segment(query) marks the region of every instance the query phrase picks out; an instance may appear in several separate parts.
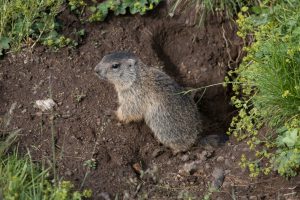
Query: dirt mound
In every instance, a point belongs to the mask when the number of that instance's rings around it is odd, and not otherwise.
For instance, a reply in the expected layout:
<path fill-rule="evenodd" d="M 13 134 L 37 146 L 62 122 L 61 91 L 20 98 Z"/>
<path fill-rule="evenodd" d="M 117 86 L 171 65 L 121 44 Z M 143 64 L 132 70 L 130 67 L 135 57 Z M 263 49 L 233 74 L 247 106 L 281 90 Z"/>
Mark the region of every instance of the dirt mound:
<path fill-rule="evenodd" d="M 215 165 L 219 165 L 228 170 L 233 168 L 232 164 L 238 162 L 237 157 L 231 152 L 234 145 L 222 149 L 206 150 L 196 147 L 186 154 L 173 156 L 170 150 L 162 146 L 156 141 L 148 127 L 143 123 L 135 123 L 123 126 L 106 114 L 117 108 L 117 97 L 113 87 L 106 82 L 99 81 L 92 70 L 105 54 L 119 50 L 127 50 L 135 53 L 149 66 L 162 68 L 182 85 L 195 88 L 215 84 L 222 82 L 230 63 L 237 59 L 240 46 L 239 41 L 235 35 L 236 30 L 229 21 L 211 17 L 203 28 L 187 26 L 180 19 L 166 17 L 166 10 L 163 6 L 157 12 L 144 16 L 138 16 L 111 17 L 106 22 L 84 25 L 87 35 L 79 49 L 71 49 L 67 48 L 54 52 L 39 46 L 31 51 L 25 50 L 15 55 L 11 54 L 6 56 L 0 63 L 1 70 L 0 77 L 0 112 L 4 113 L 14 101 L 18 104 L 12 127 L 22 128 L 22 136 L 20 140 L 20 146 L 24 153 L 29 149 L 34 159 L 38 161 L 45 160 L 51 162 L 51 117 L 54 117 L 54 124 L 58 173 L 65 179 L 74 181 L 77 187 L 91 188 L 94 192 L 94 199 L 99 199 L 106 195 L 127 199 L 141 198 L 147 196 L 151 199 L 175 199 L 180 195 L 187 195 L 187 191 L 199 197 L 203 196 L 208 190 L 207 182 L 211 180 L 210 175 Z M 221 85 L 198 91 L 194 99 L 199 102 L 199 109 L 205 117 L 205 133 L 224 135 L 232 114 L 226 90 Z M 54 113 L 42 113 L 32 106 L 36 100 L 48 98 L 52 97 L 57 104 Z M 199 160 L 197 172 L 192 174 L 177 174 L 185 163 Z M 70 19 L 76 21 L 70 14 L 65 13 L 60 16 L 62 20 L 66 22 L 70 31 L 76 28 L 80 23 L 70 23 Z M 83 163 L 94 158 L 97 165 L 96 169 L 89 170 Z M 144 171 L 141 177 L 138 173 L 142 172 L 132 166 L 139 167 Z M 224 165 L 225 160 L 229 166 Z"/>

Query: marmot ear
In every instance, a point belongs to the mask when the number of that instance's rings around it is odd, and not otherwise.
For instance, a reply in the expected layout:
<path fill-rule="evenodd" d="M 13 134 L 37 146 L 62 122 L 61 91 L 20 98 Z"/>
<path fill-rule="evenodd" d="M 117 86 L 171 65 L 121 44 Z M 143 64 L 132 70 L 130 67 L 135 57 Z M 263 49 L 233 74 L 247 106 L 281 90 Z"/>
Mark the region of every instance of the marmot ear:
<path fill-rule="evenodd" d="M 134 59 L 128 59 L 129 67 L 135 66 L 136 64 L 136 60 Z"/>

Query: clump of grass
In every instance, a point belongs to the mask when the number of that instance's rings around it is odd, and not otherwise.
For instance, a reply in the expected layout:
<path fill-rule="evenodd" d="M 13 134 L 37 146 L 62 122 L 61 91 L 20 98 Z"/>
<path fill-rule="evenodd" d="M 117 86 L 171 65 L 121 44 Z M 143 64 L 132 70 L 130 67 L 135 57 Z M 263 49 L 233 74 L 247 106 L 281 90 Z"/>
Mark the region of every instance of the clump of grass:
<path fill-rule="evenodd" d="M 1 199 L 5 199 L 10 200 L 10 199 L 35 200 L 45 199 L 62 200 L 79 200 L 85 198 L 91 197 L 91 190 L 85 190 L 82 192 L 72 190 L 74 187 L 71 182 L 67 181 L 61 181 L 56 185 L 52 184 L 49 180 L 49 170 L 44 167 L 39 167 L 33 163 L 31 159 L 30 154 L 20 157 L 18 156 L 17 151 L 11 155 L 5 158 L 2 156 L 0 159 L 0 194 L 3 195 Z"/>
<path fill-rule="evenodd" d="M 89 8 L 86 10 L 88 10 L 87 14 L 88 18 L 87 20 L 90 22 L 100 21 L 104 21 L 109 13 L 110 12 L 114 13 L 116 15 L 123 15 L 127 13 L 133 14 L 137 14 L 138 13 L 142 15 L 146 13 L 146 12 L 154 9 L 162 0 L 128 0 L 124 1 L 112 0 L 108 0 L 102 1 L 99 3 L 95 1 L 93 1 L 88 7 L 86 2 L 82 0 L 69 0 L 68 4 L 69 4 L 71 10 L 76 13 L 80 15 L 85 12 L 85 8 Z"/>
<path fill-rule="evenodd" d="M 17 138 L 19 133 L 20 133 L 21 129 L 18 129 L 7 131 L 7 129 L 11 122 L 13 115 L 14 110 L 16 107 L 17 103 L 16 102 L 12 104 L 9 110 L 5 115 L 1 116 L 0 117 L 0 156 L 6 153 L 11 145 L 15 142 Z"/>
<path fill-rule="evenodd" d="M 171 2 L 170 15 L 173 16 L 177 10 L 178 13 L 186 11 L 194 10 L 195 16 L 196 21 L 195 19 L 196 24 L 201 25 L 209 13 L 224 13 L 227 17 L 231 18 L 236 14 L 238 13 L 240 9 L 244 6 L 256 5 L 258 2 L 255 0 L 243 1 L 245 0 L 234 0 L 236 1 L 228 0 L 176 0 Z"/>
<path fill-rule="evenodd" d="M 262 172 L 268 175 L 274 167 L 281 175 L 290 176 L 295 176 L 300 166 L 300 117 L 299 113 L 300 109 L 300 52 L 299 45 L 300 33 L 299 29 L 300 9 L 300 2 L 296 0 L 285 0 L 283 1 L 269 1 L 259 7 L 249 8 L 244 8 L 242 13 L 238 13 L 239 36 L 245 39 L 252 38 L 254 42 L 251 45 L 244 48 L 247 54 L 239 68 L 229 73 L 232 79 L 241 84 L 233 84 L 234 95 L 231 100 L 239 110 L 238 115 L 233 118 L 229 132 L 235 136 L 240 140 L 246 140 L 249 148 L 255 151 L 255 159 L 249 160 L 243 155 L 240 165 L 243 167 L 248 167 L 252 176 L 257 176 Z M 267 127 L 267 132 L 261 135 L 259 131 L 263 127 Z M 267 161 L 262 164 L 262 160 Z"/>
<path fill-rule="evenodd" d="M 24 45 L 33 46 L 39 41 L 47 45 L 61 47 L 72 43 L 72 40 L 61 35 L 57 31 L 59 27 L 57 22 L 55 18 L 60 11 L 61 8 L 64 1 L 62 0 L 0 0 L 0 55 L 4 53 L 2 52 L 9 49 L 14 50 L 18 50 Z"/>

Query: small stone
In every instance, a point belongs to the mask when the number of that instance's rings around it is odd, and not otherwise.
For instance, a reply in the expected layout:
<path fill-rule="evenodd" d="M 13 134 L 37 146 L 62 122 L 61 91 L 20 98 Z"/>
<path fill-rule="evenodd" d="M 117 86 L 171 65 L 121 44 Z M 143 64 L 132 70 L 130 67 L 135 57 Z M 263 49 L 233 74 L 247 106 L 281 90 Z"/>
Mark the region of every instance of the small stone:
<path fill-rule="evenodd" d="M 250 196 L 249 200 L 256 200 L 259 199 L 255 196 Z"/>
<path fill-rule="evenodd" d="M 249 152 L 251 150 L 247 147 L 246 147 L 242 149 L 242 152 Z"/>
<path fill-rule="evenodd" d="M 219 168 L 215 168 L 212 173 L 212 175 L 214 179 L 212 182 L 212 187 L 215 189 L 219 189 L 222 185 L 225 177 L 225 173 L 223 169 Z"/>
<path fill-rule="evenodd" d="M 163 154 L 164 152 L 165 151 L 161 148 L 158 148 L 154 150 L 152 154 L 152 158 L 155 158 Z"/>
<path fill-rule="evenodd" d="M 184 171 L 190 174 L 192 174 L 196 172 L 200 167 L 202 163 L 202 161 L 198 160 L 197 161 L 193 161 L 189 163 L 184 164 L 183 169 Z"/>
<path fill-rule="evenodd" d="M 97 194 L 98 198 L 97 199 L 101 198 L 99 199 L 103 200 L 101 199 L 106 200 L 111 200 L 110 195 L 106 192 L 101 192 L 98 196 Z"/>
<path fill-rule="evenodd" d="M 214 151 L 212 150 L 205 150 L 203 151 L 199 154 L 197 156 L 198 159 L 204 161 L 208 159 L 209 158 L 213 157 Z"/>
<path fill-rule="evenodd" d="M 238 145 L 236 145 L 233 147 L 233 151 L 237 151 Z"/>
<path fill-rule="evenodd" d="M 124 190 L 126 191 L 124 191 L 123 200 L 129 200 L 130 199 L 130 195 L 128 191 Z"/>
<path fill-rule="evenodd" d="M 142 165 L 141 167 L 140 163 L 136 163 L 132 165 L 132 166 L 134 170 L 137 174 L 142 174 L 140 173 L 144 170 L 142 170 Z"/>
<path fill-rule="evenodd" d="M 208 158 L 212 158 L 214 155 L 214 150 L 210 150 L 208 151 L 207 152 L 206 158 L 207 157 Z"/>
<path fill-rule="evenodd" d="M 101 123 L 101 119 L 99 118 L 96 119 L 96 124 L 99 126 Z"/>
<path fill-rule="evenodd" d="M 68 176 L 72 176 L 73 174 L 71 170 L 66 170 L 65 175 Z"/>
<path fill-rule="evenodd" d="M 232 166 L 232 164 L 230 160 L 226 158 L 224 164 L 225 162 L 225 166 L 230 167 Z"/>
<path fill-rule="evenodd" d="M 222 156 L 220 156 L 217 158 L 217 162 L 223 162 L 224 161 L 224 157 Z"/>
<path fill-rule="evenodd" d="M 186 154 L 184 154 L 180 159 L 184 162 L 188 161 L 189 160 L 189 156 Z"/>
<path fill-rule="evenodd" d="M 211 167 L 209 163 L 206 163 L 205 165 L 205 169 L 210 169 Z"/>
<path fill-rule="evenodd" d="M 23 114 L 27 112 L 27 109 L 25 109 L 20 112 Z"/>
<path fill-rule="evenodd" d="M 44 114 L 41 112 L 36 112 L 36 116 L 40 117 L 41 116 Z"/>
<path fill-rule="evenodd" d="M 181 178 L 181 176 L 187 176 L 190 174 L 188 173 L 184 170 L 183 169 L 179 169 L 178 173 L 177 178 Z"/>
<path fill-rule="evenodd" d="M 52 110 L 55 105 L 56 107 L 56 103 L 52 100 L 54 99 L 47 98 L 49 99 L 41 100 L 37 100 L 35 103 L 35 107 L 36 107 L 42 111 L 42 112 Z"/>
<path fill-rule="evenodd" d="M 236 159 L 235 156 L 232 156 L 231 159 L 234 160 Z"/>

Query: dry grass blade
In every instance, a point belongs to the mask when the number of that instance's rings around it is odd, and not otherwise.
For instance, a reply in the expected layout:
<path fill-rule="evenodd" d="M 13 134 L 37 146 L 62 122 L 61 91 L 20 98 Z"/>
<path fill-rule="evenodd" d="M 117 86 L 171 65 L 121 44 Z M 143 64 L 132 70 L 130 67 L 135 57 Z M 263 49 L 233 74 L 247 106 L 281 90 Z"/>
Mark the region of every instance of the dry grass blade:
<path fill-rule="evenodd" d="M 17 103 L 15 101 L 11 106 L 9 110 L 0 121 L 0 127 L 2 131 L 0 137 L 4 139 L 0 141 L 0 156 L 6 153 L 9 148 L 16 140 L 21 130 L 22 129 L 11 130 L 7 130 L 7 129 L 10 124 L 13 117 L 13 113 L 15 108 L 16 108 Z"/>

